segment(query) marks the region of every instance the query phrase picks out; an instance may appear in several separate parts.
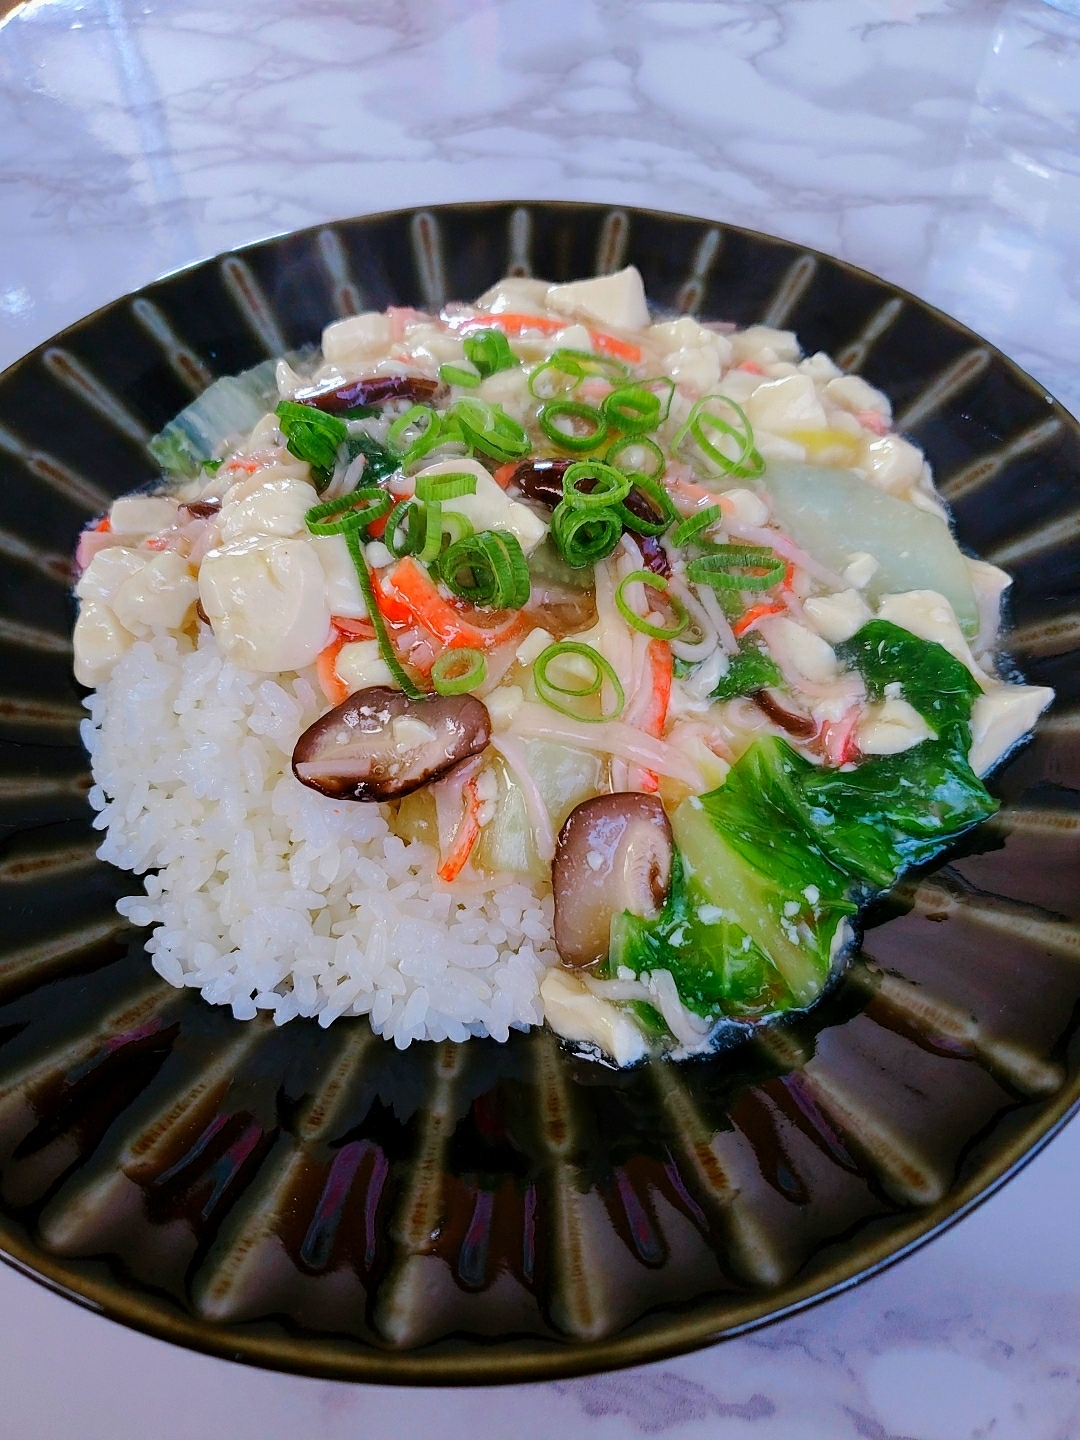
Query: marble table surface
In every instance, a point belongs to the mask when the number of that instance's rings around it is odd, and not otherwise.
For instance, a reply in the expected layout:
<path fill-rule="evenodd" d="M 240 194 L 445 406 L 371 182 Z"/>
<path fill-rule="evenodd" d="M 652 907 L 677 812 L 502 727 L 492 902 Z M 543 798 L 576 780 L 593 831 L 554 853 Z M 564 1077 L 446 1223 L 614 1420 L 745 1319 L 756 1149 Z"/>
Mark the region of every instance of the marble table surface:
<path fill-rule="evenodd" d="M 1080 0 L 263 0 L 0 0 L 0 367 L 99 304 L 182 264 L 275 232 L 369 210 L 448 200 L 546 196 L 651 205 L 753 226 L 836 253 L 916 291 L 994 340 L 1080 414 Z M 1080 1427 L 1080 1128 L 1072 1125 L 986 1206 L 927 1248 L 851 1293 L 747 1338 L 653 1367 L 559 1384 L 511 1389 L 432 1391 L 353 1386 L 264 1373 L 181 1351 L 114 1326 L 7 1269 L 0 1270 L 0 1433 L 12 1440 L 340 1440 L 422 1433 L 434 1440 L 661 1435 L 718 1440 L 1075 1440 Z"/>

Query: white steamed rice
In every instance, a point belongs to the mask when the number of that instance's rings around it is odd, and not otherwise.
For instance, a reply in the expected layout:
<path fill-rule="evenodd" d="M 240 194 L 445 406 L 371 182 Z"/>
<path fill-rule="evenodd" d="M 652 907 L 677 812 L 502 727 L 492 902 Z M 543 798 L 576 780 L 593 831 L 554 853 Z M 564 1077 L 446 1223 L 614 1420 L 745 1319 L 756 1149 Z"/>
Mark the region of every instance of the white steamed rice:
<path fill-rule="evenodd" d="M 224 660 L 212 635 L 204 630 L 197 643 L 166 634 L 136 643 L 117 664 L 109 681 L 85 701 L 93 717 L 82 725 L 96 783 L 89 796 L 106 835 L 99 857 L 146 876 L 145 895 L 122 898 L 117 908 L 137 926 L 157 926 L 148 944 L 156 971 L 171 984 L 198 988 L 209 1002 L 229 1006 L 239 1020 L 270 1009 L 279 1025 L 297 1016 L 316 1016 L 324 1027 L 339 1016 L 368 1014 L 374 1029 L 403 1048 L 414 1040 L 493 1035 L 497 1040 L 544 1019 L 538 981 L 558 957 L 553 945 L 551 889 L 514 882 L 485 895 L 452 895 L 432 884 L 436 855 L 430 847 L 394 836 L 379 805 L 331 800 L 296 782 L 289 767 L 294 742 L 326 707 L 303 675 L 264 679 Z"/>

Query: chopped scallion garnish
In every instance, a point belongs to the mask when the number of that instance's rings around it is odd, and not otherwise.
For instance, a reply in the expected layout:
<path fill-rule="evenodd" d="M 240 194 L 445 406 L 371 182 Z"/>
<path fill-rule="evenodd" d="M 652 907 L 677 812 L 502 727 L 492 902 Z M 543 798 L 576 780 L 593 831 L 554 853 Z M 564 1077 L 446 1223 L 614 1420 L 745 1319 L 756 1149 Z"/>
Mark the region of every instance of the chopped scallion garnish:
<path fill-rule="evenodd" d="M 709 394 L 697 402 L 672 441 L 672 452 L 684 459 L 706 478 L 715 478 L 720 474 L 728 474 L 744 478 L 754 478 L 764 472 L 764 460 L 754 445 L 752 425 L 740 406 L 725 396 Z M 710 434 L 734 442 L 735 455 L 726 454 L 710 439 Z M 712 409 L 705 408 L 709 405 L 734 412 L 737 421 L 733 424 Z"/>
<path fill-rule="evenodd" d="M 309 464 L 315 489 L 321 492 L 328 484 L 336 464 L 338 449 L 347 438 L 348 430 L 344 422 L 313 407 L 284 400 L 277 405 L 275 413 L 290 453 Z"/>
<path fill-rule="evenodd" d="M 551 523 L 551 534 L 558 551 L 572 568 L 583 568 L 592 565 L 612 553 L 619 543 L 623 529 L 623 520 L 615 509 L 609 506 L 596 510 L 589 510 L 570 505 L 564 500 L 553 511 Z"/>
<path fill-rule="evenodd" d="M 690 561 L 687 567 L 687 577 L 695 583 L 707 584 L 718 590 L 741 591 L 762 591 L 772 588 L 783 579 L 786 569 L 785 561 L 767 547 L 727 545 L 718 545 L 705 555 Z"/>
<path fill-rule="evenodd" d="M 615 602 L 619 612 L 631 627 L 653 638 L 668 641 L 676 639 L 685 631 L 689 624 L 689 614 L 684 604 L 675 594 L 668 594 L 668 581 L 663 577 L 647 570 L 637 570 L 624 577 L 616 589 Z M 624 593 L 626 586 L 638 582 L 662 595 L 675 616 L 672 626 L 654 625 L 634 612 L 626 600 Z"/>
<path fill-rule="evenodd" d="M 719 505 L 710 505 L 696 512 L 683 520 L 672 534 L 672 541 L 677 546 L 683 546 L 694 540 L 704 531 L 722 520 L 722 512 Z M 699 539 L 696 543 L 702 543 Z"/>
<path fill-rule="evenodd" d="M 597 722 L 609 721 L 618 717 L 625 705 L 625 693 L 616 672 L 604 656 L 590 645 L 575 641 L 560 641 L 549 646 L 538 656 L 533 669 L 533 679 L 537 693 L 543 701 L 558 712 L 578 720 Z M 581 657 L 593 670 L 588 678 L 583 677 L 580 684 L 561 684 L 549 676 L 550 667 L 562 657 Z M 610 711 L 591 714 L 568 701 L 587 702 L 592 696 L 600 697 L 605 681 L 611 686 L 615 696 L 615 705 Z"/>
<path fill-rule="evenodd" d="M 580 510 L 595 511 L 616 505 L 629 494 L 632 483 L 630 477 L 617 469 L 599 461 L 580 461 L 569 466 L 563 475 L 563 493 L 565 503 Z M 583 483 L 590 487 L 583 491 L 577 487 Z"/>
<path fill-rule="evenodd" d="M 518 609 L 527 603 L 531 589 L 527 563 L 517 538 L 508 532 L 487 530 L 463 538 L 450 545 L 439 560 L 439 576 L 454 595 L 478 607 L 501 609 Z"/>
<path fill-rule="evenodd" d="M 603 444 L 608 434 L 608 422 L 599 410 L 582 402 L 570 400 L 555 400 L 544 406 L 537 415 L 538 422 L 547 437 L 563 449 L 572 452 L 584 452 L 595 449 Z M 590 428 L 583 432 L 566 430 L 554 422 L 560 419 L 583 423 Z"/>
<path fill-rule="evenodd" d="M 482 652 L 475 649 L 462 647 L 447 650 L 437 658 L 431 670 L 431 677 L 435 690 L 441 695 L 457 695 L 470 692 L 484 682 L 487 670 L 487 661 Z"/>

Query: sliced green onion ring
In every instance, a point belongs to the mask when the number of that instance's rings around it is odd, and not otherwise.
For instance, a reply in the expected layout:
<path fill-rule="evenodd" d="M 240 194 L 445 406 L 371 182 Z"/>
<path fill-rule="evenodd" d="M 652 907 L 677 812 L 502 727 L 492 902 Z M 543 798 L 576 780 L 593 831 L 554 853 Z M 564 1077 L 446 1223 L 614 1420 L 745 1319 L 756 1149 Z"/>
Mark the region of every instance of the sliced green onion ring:
<path fill-rule="evenodd" d="M 625 706 L 625 694 L 616 672 L 604 656 L 590 645 L 574 641 L 560 641 L 549 646 L 537 657 L 533 669 L 533 679 L 538 696 L 553 709 L 574 719 L 593 722 L 609 721 L 617 718 Z M 593 667 L 593 677 L 579 685 L 562 685 L 550 678 L 548 671 L 552 663 L 563 655 L 577 655 L 588 661 Z M 567 700 L 584 700 L 600 693 L 606 680 L 615 692 L 616 703 L 612 710 L 595 715 L 584 714 L 574 706 L 567 704 Z"/>
<path fill-rule="evenodd" d="M 504 333 L 495 327 L 475 332 L 464 339 L 463 348 L 466 360 L 474 366 L 482 378 L 516 366 L 518 362 Z"/>
<path fill-rule="evenodd" d="M 347 437 L 347 427 L 341 419 L 323 412 L 313 407 L 283 400 L 277 405 L 275 412 L 290 453 L 311 466 L 312 480 L 319 493 L 326 488 L 336 464 L 338 448 Z"/>
<path fill-rule="evenodd" d="M 464 515 L 457 511 L 443 509 L 441 517 L 441 537 L 449 537 L 446 544 L 451 545 L 474 534 L 474 527 Z"/>
<path fill-rule="evenodd" d="M 782 580 L 786 572 L 786 563 L 769 548 L 752 546 L 718 545 L 705 555 L 691 560 L 687 567 L 687 577 L 695 583 L 705 583 L 718 590 L 761 591 L 770 589 Z"/>
<path fill-rule="evenodd" d="M 483 377 L 478 371 L 465 369 L 451 364 L 442 364 L 439 368 L 438 375 L 440 380 L 449 385 L 456 385 L 467 388 L 477 388 Z"/>
<path fill-rule="evenodd" d="M 463 647 L 445 650 L 435 662 L 431 671 L 431 677 L 435 690 L 442 695 L 457 695 L 470 692 L 483 683 L 487 672 L 487 662 L 483 653 L 475 649 Z"/>
<path fill-rule="evenodd" d="M 439 558 L 442 548 L 442 519 L 441 502 L 437 500 L 424 501 L 424 542 L 416 558 L 425 564 L 430 564 Z"/>
<path fill-rule="evenodd" d="M 710 505 L 682 520 L 672 535 L 672 541 L 677 546 L 684 546 L 723 518 L 720 505 Z M 696 543 L 702 544 L 709 543 L 699 539 Z"/>
<path fill-rule="evenodd" d="M 566 347 L 558 347 L 549 358 L 549 361 L 572 362 L 578 366 L 584 375 L 599 375 L 613 383 L 627 379 L 631 373 L 629 365 L 615 357 Z"/>
<path fill-rule="evenodd" d="M 633 485 L 630 476 L 599 461 L 579 461 L 569 466 L 563 475 L 563 493 L 565 503 L 579 509 L 593 511 L 612 507 L 627 497 Z M 580 482 L 593 481 L 592 488 L 585 493 L 576 488 Z"/>
<path fill-rule="evenodd" d="M 305 522 L 310 533 L 319 536 L 325 536 L 359 530 L 382 518 L 390 512 L 394 500 L 389 492 L 379 487 L 361 487 L 342 497 L 314 506 L 306 512 Z"/>
<path fill-rule="evenodd" d="M 416 498 L 422 501 L 447 501 L 464 496 L 476 494 L 477 476 L 469 472 L 445 472 L 433 475 L 424 475 L 417 477 L 415 488 Z"/>
<path fill-rule="evenodd" d="M 501 609 L 519 609 L 528 602 L 531 587 L 527 563 L 517 538 L 508 532 L 488 530 L 457 540 L 442 553 L 439 563 L 439 576 L 453 594 L 477 607 Z"/>
<path fill-rule="evenodd" d="M 669 494 L 657 480 L 644 474 L 628 472 L 631 483 L 630 494 L 636 491 L 644 497 L 656 518 L 652 520 L 645 519 L 630 509 L 625 500 L 614 507 L 627 528 L 637 533 L 656 537 L 664 533 L 679 517 Z"/>
<path fill-rule="evenodd" d="M 551 535 L 558 550 L 571 568 L 584 568 L 594 564 L 612 553 L 619 543 L 623 529 L 623 520 L 612 506 L 593 511 L 570 505 L 564 500 L 554 510 L 551 521 Z"/>
<path fill-rule="evenodd" d="M 654 429 L 667 417 L 675 387 L 673 381 L 663 376 L 648 380 L 626 385 L 611 391 L 601 402 L 601 410 L 611 425 L 627 434 L 640 434 Z M 659 384 L 667 386 L 665 400 L 647 387 Z"/>
<path fill-rule="evenodd" d="M 393 558 L 400 559 L 407 555 L 416 555 L 424 546 L 426 519 L 423 503 L 411 497 L 398 502 L 390 514 L 382 539 Z M 398 538 L 403 531 L 403 539 Z"/>
<path fill-rule="evenodd" d="M 689 614 L 683 602 L 674 594 L 668 594 L 669 587 L 667 579 L 651 571 L 637 570 L 624 577 L 615 591 L 615 605 L 627 624 L 652 638 L 669 641 L 680 637 L 689 625 Z M 654 625 L 638 615 L 631 609 L 624 595 L 625 587 L 633 583 L 640 583 L 664 596 L 674 615 L 674 623 L 667 627 Z"/>
<path fill-rule="evenodd" d="M 425 693 L 415 685 L 397 658 L 390 641 L 384 619 L 378 607 L 368 567 L 361 551 L 358 533 L 354 528 L 345 532 L 346 543 L 356 571 L 362 595 L 375 633 L 380 655 L 403 692 L 411 699 L 420 699 Z"/>
<path fill-rule="evenodd" d="M 597 448 L 605 442 L 609 429 L 607 420 L 599 410 L 582 402 L 571 400 L 555 400 L 545 405 L 538 414 L 538 422 L 547 437 L 564 450 L 583 453 Z M 556 419 L 565 417 L 578 421 L 583 421 L 593 427 L 587 434 L 570 433 L 555 424 Z"/>
<path fill-rule="evenodd" d="M 608 449 L 603 458 L 605 463 L 612 465 L 629 473 L 646 474 L 650 479 L 659 480 L 662 476 L 666 467 L 666 459 L 659 445 L 652 439 L 642 435 L 625 435 L 615 441 Z M 654 467 L 648 471 L 640 463 L 629 463 L 620 458 L 625 454 L 632 457 L 635 450 L 640 450 L 654 459 Z"/>
<path fill-rule="evenodd" d="M 707 395 L 697 402 L 672 441 L 672 453 L 684 459 L 708 479 L 722 473 L 744 478 L 755 478 L 764 472 L 764 460 L 754 445 L 752 427 L 746 414 L 737 403 L 722 395 Z M 709 431 L 735 441 L 739 453 L 733 458 L 723 453 L 709 437 Z M 691 437 L 699 453 L 712 468 L 706 468 L 700 461 L 696 464 L 693 456 L 683 454 L 682 447 L 687 436 Z M 737 416 L 737 425 L 732 424 L 706 407 L 709 403 L 727 406 Z"/>
<path fill-rule="evenodd" d="M 415 404 L 392 423 L 387 434 L 387 445 L 401 453 L 405 453 L 434 426 L 440 426 L 440 417 L 432 407 L 419 404 Z M 406 438 L 410 428 L 418 432 L 410 438 Z"/>
<path fill-rule="evenodd" d="M 539 400 L 548 401 L 570 395 L 580 381 L 585 378 L 585 373 L 578 361 L 561 352 L 557 352 L 530 372 L 528 383 L 529 393 Z M 564 383 L 552 388 L 548 394 L 542 389 L 537 388 L 537 384 L 546 373 L 564 377 Z"/>
<path fill-rule="evenodd" d="M 462 432 L 467 443 L 483 453 L 501 462 L 519 458 L 527 454 L 531 448 L 529 437 L 521 425 L 498 406 L 473 397 L 462 397 L 448 412 Z"/>

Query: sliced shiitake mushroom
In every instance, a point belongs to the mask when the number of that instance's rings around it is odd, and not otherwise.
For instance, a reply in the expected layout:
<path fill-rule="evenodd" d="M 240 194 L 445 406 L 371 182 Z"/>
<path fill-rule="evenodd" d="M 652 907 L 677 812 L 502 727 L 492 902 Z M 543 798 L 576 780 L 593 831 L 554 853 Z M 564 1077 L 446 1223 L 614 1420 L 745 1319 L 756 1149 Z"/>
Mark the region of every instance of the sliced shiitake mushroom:
<path fill-rule="evenodd" d="M 510 484 L 514 486 L 528 499 L 553 509 L 564 499 L 563 477 L 572 460 L 563 458 L 527 459 L 520 462 L 510 476 Z"/>
<path fill-rule="evenodd" d="M 641 552 L 643 564 L 648 570 L 665 578 L 671 578 L 672 571 L 669 557 L 658 537 L 634 533 L 633 538 Z"/>
<path fill-rule="evenodd" d="M 441 777 L 460 762 L 480 753 L 490 741 L 490 718 L 485 704 L 471 695 L 451 696 L 431 695 L 415 700 L 390 687 L 372 686 L 356 692 L 309 727 L 297 741 L 292 757 L 293 774 L 304 784 L 332 798 L 365 801 L 386 801 L 402 797 Z"/>
<path fill-rule="evenodd" d="M 757 707 L 779 727 L 796 738 L 810 739 L 817 733 L 818 727 L 817 723 L 807 711 L 798 708 L 789 696 L 768 687 L 753 692 L 752 698 Z"/>
<path fill-rule="evenodd" d="M 393 375 L 362 378 L 329 388 L 303 388 L 294 395 L 295 401 L 331 413 L 338 413 L 359 407 L 380 405 L 392 400 L 407 400 L 413 403 L 431 403 L 446 392 L 446 387 L 439 381 L 427 377 L 404 375 Z"/>
<path fill-rule="evenodd" d="M 194 500 L 183 503 L 180 508 L 186 510 L 191 519 L 206 519 L 220 512 L 222 505 L 221 500 L 216 498 L 208 498 L 206 499 Z"/>
<path fill-rule="evenodd" d="M 658 798 L 633 791 L 602 795 L 581 803 L 571 813 L 559 834 L 552 870 L 555 908 L 554 931 L 556 945 L 563 962 L 573 968 L 584 968 L 608 956 L 611 918 L 624 910 L 645 918 L 655 918 L 662 908 L 670 882 L 673 852 L 671 824 Z"/>

